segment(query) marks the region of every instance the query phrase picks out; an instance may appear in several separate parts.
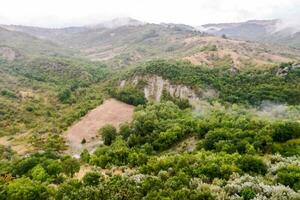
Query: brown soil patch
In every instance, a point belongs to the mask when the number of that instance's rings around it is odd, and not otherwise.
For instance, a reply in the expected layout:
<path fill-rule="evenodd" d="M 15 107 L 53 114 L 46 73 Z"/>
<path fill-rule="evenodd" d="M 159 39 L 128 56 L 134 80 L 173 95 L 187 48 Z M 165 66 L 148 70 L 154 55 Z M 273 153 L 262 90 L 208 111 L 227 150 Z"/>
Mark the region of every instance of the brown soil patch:
<path fill-rule="evenodd" d="M 87 172 L 90 172 L 94 171 L 91 166 L 87 165 L 81 165 L 80 168 L 79 173 L 78 171 L 75 175 L 75 178 L 80 179 L 82 179 Z"/>
<path fill-rule="evenodd" d="M 103 104 L 92 110 L 85 116 L 79 121 L 73 125 L 67 130 L 66 135 L 66 141 L 69 146 L 69 150 L 71 154 L 77 154 L 81 152 L 81 150 L 85 148 L 91 151 L 96 147 L 94 146 L 101 144 L 102 142 L 97 136 L 97 131 L 102 127 L 107 124 L 111 124 L 117 127 L 121 124 L 125 122 L 130 121 L 132 118 L 134 107 L 125 103 L 118 101 L 114 99 L 108 99 Z M 85 144 L 80 144 L 83 139 L 87 140 Z"/>

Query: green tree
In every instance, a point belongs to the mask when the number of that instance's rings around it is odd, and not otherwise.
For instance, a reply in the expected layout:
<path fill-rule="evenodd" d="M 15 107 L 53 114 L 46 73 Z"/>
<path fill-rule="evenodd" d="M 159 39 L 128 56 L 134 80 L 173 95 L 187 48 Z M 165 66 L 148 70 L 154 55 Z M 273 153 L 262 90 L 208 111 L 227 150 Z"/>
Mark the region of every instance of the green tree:
<path fill-rule="evenodd" d="M 41 181 L 42 182 L 46 181 L 49 177 L 49 176 L 46 171 L 41 165 L 38 165 L 34 167 L 31 171 L 31 175 L 33 180 Z"/>
<path fill-rule="evenodd" d="M 103 178 L 100 173 L 96 172 L 87 172 L 83 178 L 82 180 L 85 186 L 86 185 L 91 186 L 95 186 L 99 184 L 102 180 L 103 182 Z"/>
<path fill-rule="evenodd" d="M 67 89 L 62 90 L 58 95 L 59 100 L 63 103 L 68 103 L 68 102 L 70 99 L 72 94 L 70 89 L 67 88 Z"/>
<path fill-rule="evenodd" d="M 238 161 L 237 164 L 240 168 L 241 169 L 245 172 L 249 173 L 250 172 L 259 173 L 257 174 L 262 174 L 264 175 L 267 171 L 267 165 L 258 157 L 250 155 L 244 155 L 246 156 L 242 156 Z"/>
<path fill-rule="evenodd" d="M 65 174 L 71 177 L 73 177 L 75 173 L 79 171 L 80 169 L 80 163 L 77 159 L 73 158 L 72 158 L 68 156 L 69 157 L 64 158 L 63 162 L 62 160 L 63 171 Z"/>
<path fill-rule="evenodd" d="M 90 155 L 87 149 L 84 149 L 80 155 L 80 159 L 84 162 L 87 163 L 89 163 L 90 159 Z"/>
<path fill-rule="evenodd" d="M 33 181 L 28 178 L 18 178 L 20 179 L 16 179 L 9 183 L 8 187 L 7 188 L 7 200 L 33 200 L 44 199 L 48 199 L 49 195 L 49 191 L 48 193 L 46 186 L 45 188 L 40 182 Z"/>
<path fill-rule="evenodd" d="M 285 167 L 279 170 L 277 174 L 278 178 L 278 182 L 283 184 L 289 186 L 295 190 L 295 191 L 300 190 L 300 167 L 298 166 L 287 166 L 289 167 Z"/>
<path fill-rule="evenodd" d="M 115 127 L 111 125 L 107 124 L 109 125 L 106 125 L 99 130 L 100 135 L 101 134 L 103 141 L 105 145 L 111 145 L 114 140 L 116 139 L 117 131 Z"/>

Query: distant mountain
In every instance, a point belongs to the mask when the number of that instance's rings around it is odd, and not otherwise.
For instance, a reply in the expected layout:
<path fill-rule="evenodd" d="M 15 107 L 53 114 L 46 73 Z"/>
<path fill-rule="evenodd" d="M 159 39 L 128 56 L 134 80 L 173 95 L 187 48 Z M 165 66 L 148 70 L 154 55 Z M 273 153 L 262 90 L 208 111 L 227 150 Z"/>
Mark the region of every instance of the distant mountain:
<path fill-rule="evenodd" d="M 224 34 L 231 38 L 244 38 L 247 40 L 255 40 L 256 37 L 262 37 L 266 31 L 265 28 L 269 26 L 270 32 L 273 25 L 268 21 L 252 21 L 247 25 L 237 24 L 215 24 L 205 25 L 200 29 L 207 31 L 210 34 L 200 31 L 191 26 L 180 24 L 165 23 L 157 24 L 143 23 L 130 18 L 116 19 L 109 22 L 102 23 L 92 26 L 70 27 L 55 29 L 23 26 L 7 25 L 2 25 L 3 30 L 14 33 L 8 35 L 13 45 L 15 41 L 20 41 L 19 46 L 17 42 L 13 47 L 20 48 L 26 50 L 26 46 L 30 47 L 57 48 L 57 50 L 62 50 L 62 53 L 73 52 L 78 56 L 82 56 L 94 61 L 99 61 L 104 62 L 113 67 L 126 67 L 147 61 L 147 60 L 164 58 L 167 59 L 183 59 L 188 60 L 195 64 L 205 64 L 211 66 L 229 66 L 234 67 L 253 66 L 262 66 L 277 63 L 299 60 L 299 50 L 283 47 L 276 45 L 261 44 L 254 42 L 248 42 L 211 36 L 209 34 L 221 35 Z M 4 49 L 2 54 L 7 58 L 11 59 L 13 57 L 10 50 Z M 19 35 L 32 38 L 31 40 L 25 39 L 14 39 L 14 34 L 19 37 Z M 243 25 L 244 29 L 237 34 L 233 30 L 240 30 Z M 224 29 L 229 30 L 230 26 L 232 31 L 221 31 Z M 44 45 L 32 45 L 38 42 Z M 233 37 L 234 33 L 240 37 Z M 53 50 L 45 52 L 57 52 Z M 247 33 L 251 36 L 247 38 Z M 252 34 L 248 33 L 252 30 Z M 46 47 L 46 44 L 51 46 Z"/>
<path fill-rule="evenodd" d="M 213 34 L 220 36 L 225 35 L 228 37 L 246 40 L 256 41 L 261 42 L 265 42 L 290 46 L 296 48 L 300 48 L 300 28 L 293 25 L 290 25 L 284 21 L 280 20 L 252 20 L 248 21 L 239 23 L 229 23 L 211 24 L 207 24 L 197 27 L 198 30 L 204 31 L 208 33 Z"/>
<path fill-rule="evenodd" d="M 40 56 L 44 55 L 47 56 L 56 55 L 60 55 L 64 56 L 73 54 L 74 51 L 63 47 L 53 42 L 46 40 L 41 39 L 29 34 L 22 32 L 10 30 L 5 29 L 0 27 L 0 58 L 3 58 L 7 60 L 14 60 L 21 57 L 27 57 Z"/>

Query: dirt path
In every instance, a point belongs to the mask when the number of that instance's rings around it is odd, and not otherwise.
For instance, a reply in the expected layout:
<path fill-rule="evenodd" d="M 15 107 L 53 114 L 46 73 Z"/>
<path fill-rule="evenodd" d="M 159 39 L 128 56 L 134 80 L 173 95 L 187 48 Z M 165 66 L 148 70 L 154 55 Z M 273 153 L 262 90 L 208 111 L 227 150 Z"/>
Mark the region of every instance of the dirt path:
<path fill-rule="evenodd" d="M 102 127 L 107 124 L 111 124 L 117 127 L 122 123 L 126 122 L 131 120 L 132 118 L 134 107 L 125 103 L 118 101 L 114 99 L 108 99 L 103 104 L 92 110 L 85 116 L 79 121 L 71 126 L 67 131 L 65 135 L 67 143 L 69 146 L 69 153 L 73 155 L 78 155 L 85 148 L 91 151 L 95 148 L 95 146 L 103 142 L 97 137 L 97 131 Z M 85 144 L 81 144 L 83 139 L 87 140 Z"/>

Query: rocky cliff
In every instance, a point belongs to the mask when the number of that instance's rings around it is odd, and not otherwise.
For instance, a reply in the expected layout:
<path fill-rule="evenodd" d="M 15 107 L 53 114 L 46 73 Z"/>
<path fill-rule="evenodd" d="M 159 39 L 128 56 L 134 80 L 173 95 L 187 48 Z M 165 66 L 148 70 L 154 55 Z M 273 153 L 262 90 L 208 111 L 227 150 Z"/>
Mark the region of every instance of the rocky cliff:
<path fill-rule="evenodd" d="M 144 92 L 145 97 L 147 100 L 151 100 L 160 101 L 164 91 L 168 92 L 172 97 L 183 99 L 188 99 L 189 101 L 192 105 L 196 102 L 201 99 L 209 99 L 218 96 L 218 94 L 215 90 L 211 89 L 193 88 L 192 87 L 180 84 L 174 84 L 172 83 L 168 80 L 163 79 L 162 77 L 153 75 L 153 76 L 134 77 L 133 79 L 129 80 L 122 80 L 120 83 L 120 87 L 124 87 L 129 84 L 139 87 L 139 85 L 137 84 L 143 83 L 142 87 Z"/>

